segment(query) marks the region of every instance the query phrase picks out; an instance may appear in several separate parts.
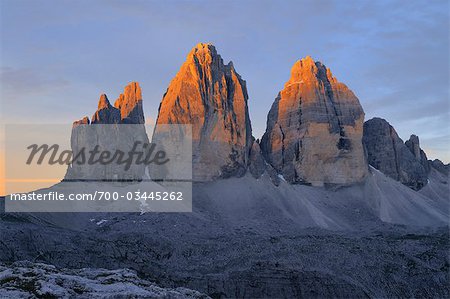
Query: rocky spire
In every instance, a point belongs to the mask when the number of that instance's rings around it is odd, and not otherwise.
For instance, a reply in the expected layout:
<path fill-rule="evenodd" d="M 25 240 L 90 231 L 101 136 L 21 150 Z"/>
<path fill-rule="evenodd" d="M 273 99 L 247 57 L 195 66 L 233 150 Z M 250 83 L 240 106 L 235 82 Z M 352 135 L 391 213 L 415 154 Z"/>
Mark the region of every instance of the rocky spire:
<path fill-rule="evenodd" d="M 98 109 L 94 114 L 90 123 L 88 116 L 81 120 L 74 122 L 71 137 L 71 147 L 74 157 L 81 151 L 89 152 L 98 146 L 97 150 L 101 151 L 106 150 L 110 152 L 114 152 L 118 150 L 125 152 L 132 150 L 135 142 L 140 140 L 140 146 L 135 150 L 147 151 L 141 147 L 143 144 L 148 143 L 148 138 L 146 134 L 144 126 L 99 126 L 95 124 L 144 124 L 144 117 L 142 107 L 142 96 L 138 83 L 134 82 L 127 85 L 124 92 L 116 102 L 117 108 L 113 107 L 105 94 L 101 94 L 98 104 Z M 121 180 L 136 181 L 141 180 L 144 176 L 146 166 L 138 163 L 131 165 L 129 169 L 125 170 L 123 166 L 116 163 L 106 163 L 105 165 L 84 163 L 72 163 L 68 168 L 65 177 L 66 180 Z"/>
<path fill-rule="evenodd" d="M 157 120 L 157 126 L 161 124 L 192 124 L 193 144 L 193 180 L 206 181 L 221 177 L 238 176 L 245 174 L 247 166 L 248 154 L 252 143 L 251 128 L 247 104 L 248 95 L 245 82 L 235 70 L 232 63 L 225 64 L 213 45 L 200 43 L 191 50 L 176 76 L 172 80 L 162 100 Z"/>
<path fill-rule="evenodd" d="M 106 108 L 109 108 L 111 105 L 106 95 L 107 94 L 102 94 L 100 97 L 98 104 L 98 110 Z"/>
<path fill-rule="evenodd" d="M 106 95 L 102 94 L 100 97 L 98 104 L 98 108 L 94 115 L 92 117 L 92 124 L 116 124 L 120 122 L 121 120 L 120 115 L 120 111 L 112 106 L 109 101 Z"/>
<path fill-rule="evenodd" d="M 427 172 L 427 174 L 430 170 L 430 164 L 427 157 L 425 152 L 420 148 L 420 144 L 419 137 L 414 134 L 410 136 L 409 140 L 406 141 L 405 144 L 413 154 L 415 158 L 419 161 Z"/>
<path fill-rule="evenodd" d="M 329 69 L 320 62 L 316 62 L 308 55 L 294 64 L 291 70 L 291 76 L 275 100 L 267 119 L 267 128 L 261 142 L 261 147 L 266 160 L 291 183 L 309 183 L 314 185 L 333 184 L 349 184 L 363 180 L 367 173 L 368 169 L 361 140 L 364 117 L 364 113 L 358 99 L 346 85 L 337 81 Z"/>
<path fill-rule="evenodd" d="M 114 104 L 115 107 L 120 110 L 121 119 L 122 123 L 139 124 L 144 124 L 145 122 L 142 103 L 142 94 L 141 89 L 138 82 L 130 82 L 125 88 L 123 93 L 119 97 Z"/>
<path fill-rule="evenodd" d="M 421 161 L 421 152 L 424 152 L 420 149 L 418 137 L 414 135 L 409 139 L 405 145 L 395 130 L 386 120 L 379 118 L 374 118 L 364 122 L 364 133 L 363 142 L 367 151 L 369 164 L 393 179 L 397 180 L 411 188 L 417 190 L 422 188 L 427 182 L 428 166 L 424 167 Z"/>
<path fill-rule="evenodd" d="M 76 127 L 80 125 L 89 125 L 90 123 L 89 117 L 85 116 L 85 117 L 79 120 L 74 121 L 73 123 L 73 127 Z"/>

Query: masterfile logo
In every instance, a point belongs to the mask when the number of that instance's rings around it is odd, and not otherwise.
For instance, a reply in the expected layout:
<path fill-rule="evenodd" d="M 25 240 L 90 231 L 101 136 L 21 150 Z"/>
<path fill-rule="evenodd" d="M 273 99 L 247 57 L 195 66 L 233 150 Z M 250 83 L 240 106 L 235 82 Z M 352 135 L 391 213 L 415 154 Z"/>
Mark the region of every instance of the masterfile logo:
<path fill-rule="evenodd" d="M 191 211 L 192 177 L 192 134 L 190 125 L 158 125 L 158 133 L 149 138 L 146 132 L 154 132 L 154 127 L 140 124 L 98 124 L 92 125 L 76 124 L 71 127 L 64 125 L 8 125 L 6 129 L 6 172 L 5 187 L 7 191 L 6 212 L 32 212 L 36 211 L 63 212 L 84 212 L 101 211 L 124 212 L 173 211 Z"/>

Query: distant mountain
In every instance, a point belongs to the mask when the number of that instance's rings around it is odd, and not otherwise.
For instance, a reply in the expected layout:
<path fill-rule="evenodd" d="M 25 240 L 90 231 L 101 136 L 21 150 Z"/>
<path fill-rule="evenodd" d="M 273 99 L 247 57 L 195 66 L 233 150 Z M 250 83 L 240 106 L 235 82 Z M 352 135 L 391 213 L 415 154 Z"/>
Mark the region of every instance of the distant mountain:
<path fill-rule="evenodd" d="M 363 142 L 367 151 L 369 164 L 382 172 L 392 178 L 415 190 L 423 188 L 428 182 L 431 168 L 433 168 L 444 174 L 448 174 L 448 164 L 446 167 L 440 160 L 429 161 L 424 151 L 420 148 L 419 137 L 415 135 L 411 135 L 410 139 L 404 143 L 395 130 L 386 120 L 379 118 L 372 118 L 364 123 L 364 133 Z"/>

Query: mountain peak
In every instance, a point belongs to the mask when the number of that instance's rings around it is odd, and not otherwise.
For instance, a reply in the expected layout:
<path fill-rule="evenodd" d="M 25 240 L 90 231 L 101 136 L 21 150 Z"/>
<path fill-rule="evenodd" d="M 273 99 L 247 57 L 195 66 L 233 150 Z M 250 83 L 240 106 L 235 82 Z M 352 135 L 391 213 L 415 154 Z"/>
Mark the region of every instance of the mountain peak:
<path fill-rule="evenodd" d="M 91 123 L 94 124 L 112 124 L 119 123 L 120 121 L 120 115 L 119 110 L 113 107 L 110 103 L 106 95 L 107 94 L 101 94 L 98 104 L 98 108 L 97 110 L 92 117 L 92 119 Z"/>
<path fill-rule="evenodd" d="M 196 49 L 210 49 L 214 48 L 215 50 L 215 46 L 212 43 L 208 42 L 206 43 L 200 42 L 193 48 Z"/>
<path fill-rule="evenodd" d="M 330 69 L 323 64 L 321 61 L 316 61 L 309 55 L 295 62 L 291 69 L 291 75 L 290 80 L 287 81 L 285 87 L 288 86 L 300 83 L 309 83 L 315 85 L 321 82 L 326 84 L 331 83 L 340 85 L 344 89 L 348 89 L 345 85 L 339 82 L 333 75 Z"/>
<path fill-rule="evenodd" d="M 124 89 L 124 91 L 119 97 L 114 104 L 115 107 L 120 110 L 121 118 L 124 123 L 130 123 L 141 124 L 145 123 L 144 118 L 142 103 L 142 92 L 138 82 L 130 82 Z"/>
<path fill-rule="evenodd" d="M 156 130 L 160 124 L 192 124 L 192 129 L 194 161 L 193 166 L 194 180 L 207 181 L 221 177 L 238 176 L 243 175 L 246 171 L 248 156 L 251 144 L 251 128 L 247 103 L 248 96 L 245 82 L 235 70 L 232 63 L 224 64 L 222 59 L 212 44 L 198 43 L 190 52 L 185 62 L 171 82 L 163 99 L 159 110 Z"/>
<path fill-rule="evenodd" d="M 316 64 L 321 65 L 323 64 L 319 61 L 316 61 L 309 55 L 306 56 L 296 61 L 293 66 L 292 69 L 299 69 L 311 67 L 316 67 Z"/>
<path fill-rule="evenodd" d="M 111 105 L 108 99 L 106 94 L 101 94 L 98 104 L 98 109 L 101 109 L 110 107 Z"/>
<path fill-rule="evenodd" d="M 309 55 L 306 56 L 300 59 L 301 62 L 306 63 L 315 63 L 316 61 Z"/>
<path fill-rule="evenodd" d="M 363 180 L 367 173 L 367 166 L 362 145 L 362 128 L 364 113 L 357 97 L 343 84 L 339 82 L 332 76 L 331 71 L 320 62 L 316 62 L 310 55 L 295 62 L 291 70 L 291 75 L 276 99 L 268 115 L 267 128 L 261 142 L 261 147 L 266 158 L 271 165 L 291 183 L 310 183 L 314 185 L 333 184 L 349 184 Z"/>
<path fill-rule="evenodd" d="M 195 55 L 197 56 L 207 54 L 212 54 L 217 55 L 217 51 L 214 45 L 210 43 L 199 43 L 194 47 L 193 47 L 189 54 L 191 55 Z"/>
<path fill-rule="evenodd" d="M 222 60 L 215 47 L 215 46 L 210 43 L 199 43 L 194 47 L 193 47 L 189 53 L 187 58 L 187 62 L 203 65 L 210 64 L 214 61 L 218 60 L 222 61 Z"/>
<path fill-rule="evenodd" d="M 420 149 L 418 137 L 412 134 L 410 140 L 404 143 L 390 123 L 384 119 L 376 117 L 369 120 L 364 123 L 364 130 L 363 141 L 367 154 L 369 164 L 386 175 L 417 191 L 427 184 L 427 177 L 429 169 L 428 161 L 424 152 Z"/>

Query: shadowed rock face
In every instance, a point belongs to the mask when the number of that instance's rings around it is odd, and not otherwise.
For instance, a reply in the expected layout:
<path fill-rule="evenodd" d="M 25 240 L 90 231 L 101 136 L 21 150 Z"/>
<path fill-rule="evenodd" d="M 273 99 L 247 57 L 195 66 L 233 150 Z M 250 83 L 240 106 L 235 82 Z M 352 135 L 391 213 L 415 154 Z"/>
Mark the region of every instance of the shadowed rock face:
<path fill-rule="evenodd" d="M 358 99 L 347 86 L 339 82 L 332 75 L 331 71 L 319 62 L 315 62 L 310 56 L 296 62 L 291 70 L 291 77 L 277 97 L 269 113 L 267 120 L 267 128 L 261 142 L 261 147 L 266 160 L 288 181 L 292 183 L 309 183 L 313 185 L 336 184 L 349 184 L 361 181 L 366 176 L 368 169 L 361 140 L 364 117 L 364 113 Z"/>
<path fill-rule="evenodd" d="M 249 170 L 253 177 L 256 178 L 260 178 L 262 174 L 266 171 L 267 165 L 266 161 L 265 161 L 260 148 L 259 144 L 257 140 L 253 140 L 251 150 L 250 148 L 249 161 Z"/>
<path fill-rule="evenodd" d="M 429 160 L 429 165 L 434 168 L 438 171 L 448 176 L 450 171 L 450 164 L 444 164 L 441 160 L 437 159 L 434 160 L 430 161 Z"/>
<path fill-rule="evenodd" d="M 420 148 L 420 144 L 419 137 L 415 135 L 411 135 L 409 140 L 406 141 L 405 144 L 410 150 L 413 154 L 416 159 L 416 160 L 420 161 L 421 164 L 428 174 L 430 170 L 430 165 L 427 157 L 425 152 Z"/>
<path fill-rule="evenodd" d="M 119 123 L 121 119 L 120 112 L 120 111 L 112 106 L 109 101 L 106 95 L 102 94 L 99 101 L 98 105 L 98 109 L 95 113 L 92 118 L 92 124 L 115 124 Z"/>
<path fill-rule="evenodd" d="M 98 104 L 98 108 L 92 117 L 92 123 L 87 116 L 82 119 L 74 122 L 74 126 L 82 124 L 114 124 L 118 123 L 139 124 L 144 124 L 145 122 L 142 103 L 142 92 L 138 82 L 130 82 L 124 89 L 124 91 L 115 102 L 114 108 L 110 103 L 105 93 L 101 95 Z"/>
<path fill-rule="evenodd" d="M 240 176 L 244 174 L 247 168 L 248 154 L 252 143 L 251 126 L 248 111 L 247 102 L 248 96 L 245 82 L 235 70 L 232 63 L 225 64 L 213 45 L 200 43 L 192 49 L 183 65 L 170 84 L 160 106 L 155 133 L 158 134 L 158 124 L 192 124 L 193 150 L 193 179 L 197 181 L 206 181 L 234 176 Z"/>
<path fill-rule="evenodd" d="M 392 178 L 417 191 L 427 184 L 429 167 L 425 153 L 420 149 L 418 137 L 414 135 L 407 141 L 405 145 L 394 129 L 386 120 L 379 118 L 374 118 L 364 123 L 364 133 L 363 142 L 367 151 L 369 164 L 382 172 Z"/>

